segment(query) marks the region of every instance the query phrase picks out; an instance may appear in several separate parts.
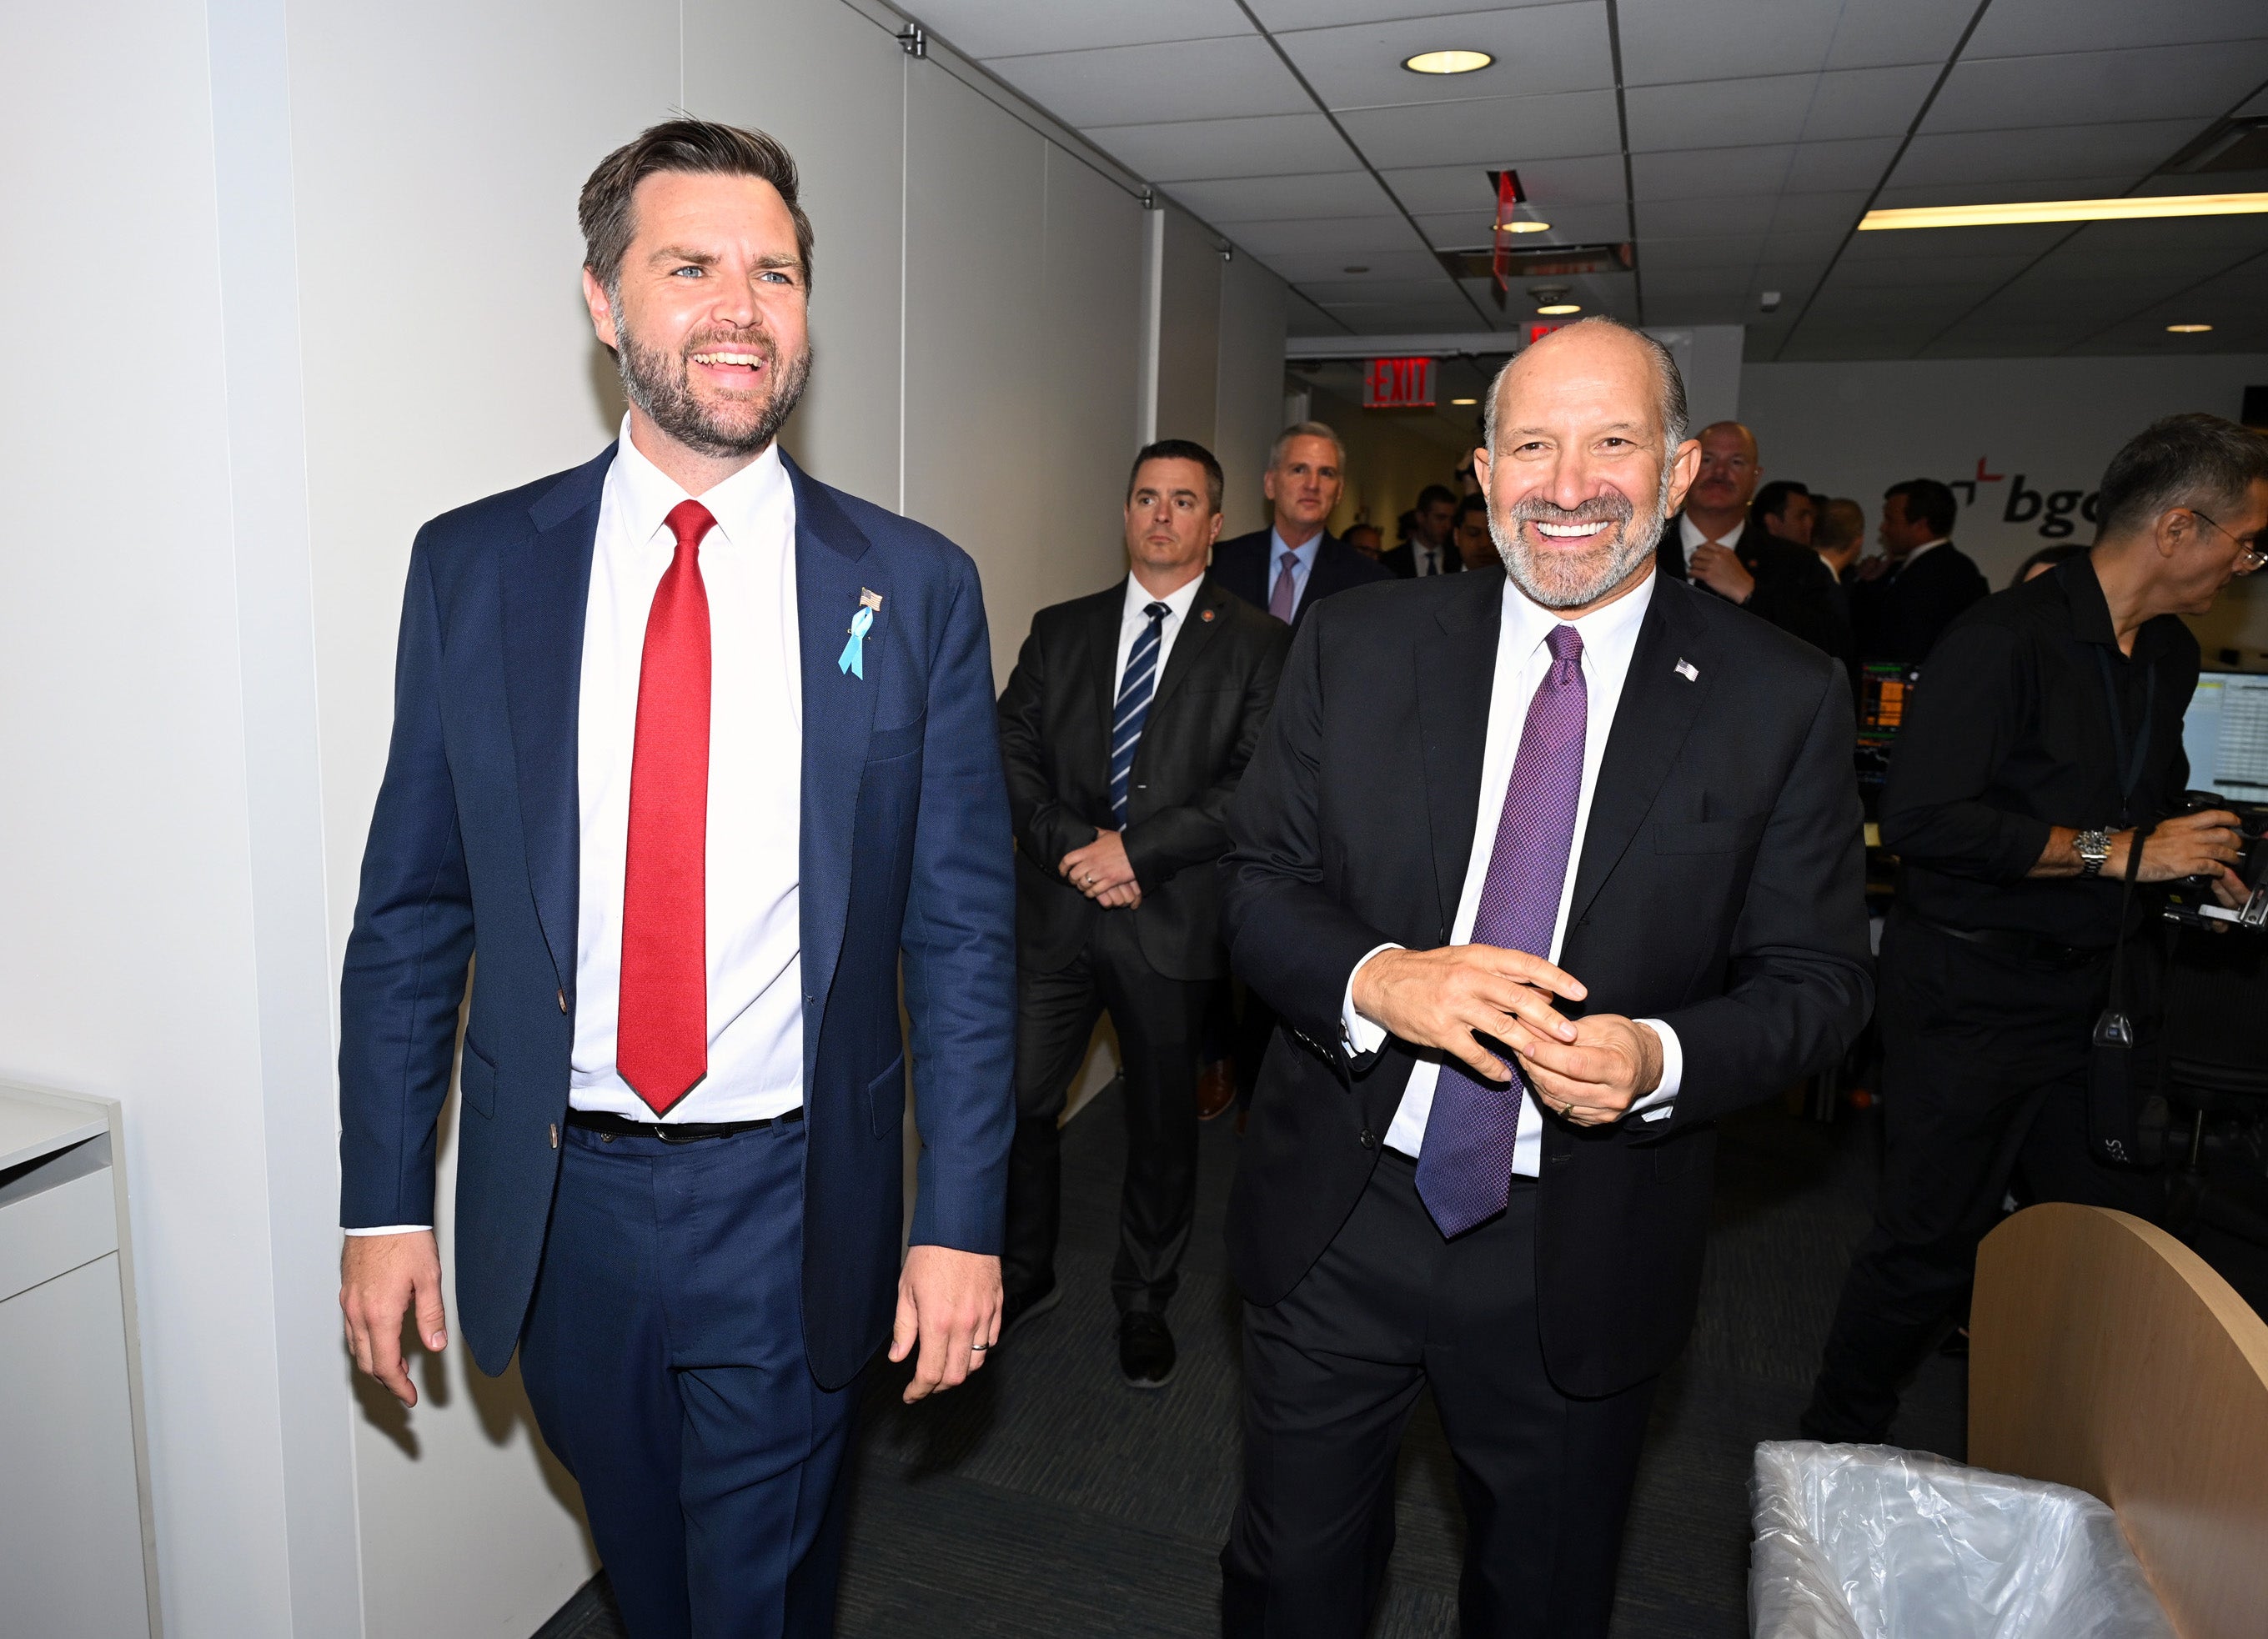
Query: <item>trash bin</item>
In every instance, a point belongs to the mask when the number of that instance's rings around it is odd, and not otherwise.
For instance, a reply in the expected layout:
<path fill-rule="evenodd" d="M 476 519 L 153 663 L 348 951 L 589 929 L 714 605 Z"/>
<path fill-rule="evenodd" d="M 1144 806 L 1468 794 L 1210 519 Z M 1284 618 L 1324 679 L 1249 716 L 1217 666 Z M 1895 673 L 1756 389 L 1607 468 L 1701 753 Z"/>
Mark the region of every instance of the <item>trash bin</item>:
<path fill-rule="evenodd" d="M 2177 1639 L 2118 1525 L 2113 1510 L 2096 1498 L 2070 1488 L 1966 1467 L 1929 1454 L 1877 1445 L 1832 1445 L 1802 1441 L 1759 1444 L 1751 1485 L 1755 1531 L 1749 1579 L 1751 1639 Z"/>

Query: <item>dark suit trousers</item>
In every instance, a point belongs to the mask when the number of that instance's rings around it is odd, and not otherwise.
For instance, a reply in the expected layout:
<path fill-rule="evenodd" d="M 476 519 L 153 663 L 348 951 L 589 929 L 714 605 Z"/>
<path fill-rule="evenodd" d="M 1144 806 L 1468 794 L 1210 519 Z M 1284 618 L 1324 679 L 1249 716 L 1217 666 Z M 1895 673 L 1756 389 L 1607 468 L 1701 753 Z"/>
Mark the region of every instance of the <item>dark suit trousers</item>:
<path fill-rule="evenodd" d="M 1197 1147 L 1197 1080 L 1203 1019 L 1210 982 L 1174 979 L 1157 973 L 1143 956 L 1131 913 L 1109 909 L 1098 914 L 1086 948 L 1069 966 L 1053 974 L 1019 969 L 1018 1120 L 1010 1163 L 1004 1283 L 1010 1294 L 1032 1294 L 1051 1283 L 1060 1224 L 1060 1114 L 1099 1016 L 1109 1011 L 1123 1058 L 1128 1158 L 1121 1200 L 1120 1245 L 1111 1283 L 1119 1309 L 1163 1312 L 1178 1283 L 1178 1268 L 1193 1221 Z"/>
<path fill-rule="evenodd" d="M 1826 1442 L 1879 1442 L 1886 1439 L 1904 1384 L 1958 1310 L 1973 1278 L 1977 1245 L 1997 1223 L 2013 1180 L 2029 1202 L 2059 1201 L 2105 1206 L 2154 1220 L 2162 1213 L 2162 1184 L 2154 1173 L 2097 1162 L 2089 1147 L 2087 1113 L 2088 1042 L 2108 989 L 2108 959 L 2073 971 L 2039 970 L 1895 915 L 1885 934 L 1879 968 L 1884 1069 L 1885 1164 L 1873 1227 L 1854 1254 L 1801 1432 Z M 2129 947 L 2130 974 L 2143 967 L 2144 939 Z M 2155 1069 L 2138 1062 L 2136 1085 L 2150 1086 Z"/>
<path fill-rule="evenodd" d="M 1570 1399 L 1553 1387 L 1544 1366 L 1535 1295 L 1536 1186 L 1515 1177 L 1507 1211 L 1454 1241 L 1445 1241 L 1417 1196 L 1414 1162 L 1386 1151 L 1344 1228 L 1292 1291 L 1275 1306 L 1245 1305 L 1245 1485 L 1224 1553 L 1224 1633 L 1234 1639 L 1357 1639 L 1375 1606 L 1394 1539 L 1395 1466 L 1403 1429 L 1422 1386 L 1430 1385 L 1455 1460 L 1469 1532 L 1460 1600 L 1463 1639 L 1581 1639 L 1607 1633 L 1619 1542 L 1654 1387 L 1653 1379 L 1603 1400 Z"/>
<path fill-rule="evenodd" d="M 804 1127 L 797 1121 L 718 1139 L 677 1143 L 564 1128 L 562 1172 L 520 1357 L 523 1379 L 545 1441 L 580 1484 L 594 1540 L 633 1639 L 739 1639 L 831 1634 L 843 1522 L 842 1470 L 856 1407 L 856 1385 L 829 1394 L 815 1385 L 805 1358 L 801 1296 Z"/>

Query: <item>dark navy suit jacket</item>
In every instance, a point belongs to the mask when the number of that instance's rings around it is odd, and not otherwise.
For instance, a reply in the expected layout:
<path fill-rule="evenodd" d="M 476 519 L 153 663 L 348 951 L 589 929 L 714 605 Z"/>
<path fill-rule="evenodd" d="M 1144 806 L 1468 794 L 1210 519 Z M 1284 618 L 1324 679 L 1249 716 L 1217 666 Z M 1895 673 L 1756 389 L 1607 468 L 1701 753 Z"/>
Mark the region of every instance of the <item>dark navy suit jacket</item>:
<path fill-rule="evenodd" d="M 1270 563 L 1273 526 L 1216 543 L 1210 572 L 1214 581 L 1265 613 L 1275 576 Z M 1322 599 L 1351 587 L 1392 578 L 1388 571 L 1327 531 L 1321 536 L 1306 588 L 1293 612 L 1291 628 L 1296 632 L 1312 607 Z"/>
<path fill-rule="evenodd" d="M 460 1322 L 477 1363 L 499 1373 L 516 1348 L 540 1260 L 560 1161 L 553 1128 L 567 1116 L 578 919 L 578 701 L 585 596 L 609 449 L 585 466 L 443 515 L 422 528 L 413 547 L 398 650 L 393 742 L 370 833 L 342 986 L 342 1225 L 432 1223 L 435 1146 L 469 960 L 479 956 L 462 1055 L 455 1268 Z M 814 1377 L 830 1389 L 850 1380 L 889 1334 L 901 1246 L 905 1060 L 899 1011 L 901 953 L 922 1144 L 911 1240 L 991 1254 L 1000 1248 L 1011 1129 L 1014 979 L 1012 834 L 997 737 L 986 621 L 975 564 L 936 533 L 814 481 L 791 463 L 804 704 L 800 871 L 806 1150 L 803 1210 L 805 1343 Z M 837 667 L 863 591 L 882 595 L 858 680 Z"/>

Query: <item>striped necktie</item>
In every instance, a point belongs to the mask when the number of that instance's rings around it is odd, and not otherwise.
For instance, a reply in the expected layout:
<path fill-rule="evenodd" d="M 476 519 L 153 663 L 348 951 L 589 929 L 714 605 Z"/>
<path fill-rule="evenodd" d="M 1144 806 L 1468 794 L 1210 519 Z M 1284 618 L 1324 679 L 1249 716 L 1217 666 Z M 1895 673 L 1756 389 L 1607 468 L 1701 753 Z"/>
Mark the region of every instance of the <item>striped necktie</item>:
<path fill-rule="evenodd" d="M 1116 699 L 1111 738 L 1110 784 L 1112 811 L 1122 832 L 1127 825 L 1130 772 L 1153 694 L 1161 645 L 1162 621 L 1170 611 L 1167 604 L 1152 601 L 1144 608 L 1148 621 L 1130 650 Z"/>

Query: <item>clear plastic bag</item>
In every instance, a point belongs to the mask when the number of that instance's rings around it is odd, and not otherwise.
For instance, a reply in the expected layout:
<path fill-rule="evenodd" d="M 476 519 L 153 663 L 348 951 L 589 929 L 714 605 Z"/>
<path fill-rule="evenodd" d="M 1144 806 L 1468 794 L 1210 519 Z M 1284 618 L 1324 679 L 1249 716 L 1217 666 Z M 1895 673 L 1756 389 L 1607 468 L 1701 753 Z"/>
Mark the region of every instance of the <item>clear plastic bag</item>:
<path fill-rule="evenodd" d="M 1750 1488 L 1755 1528 L 1749 1580 L 1752 1639 L 2177 1639 L 2107 1504 L 2074 1488 L 1962 1466 L 1932 1455 L 1883 1446 L 1783 1442 L 1759 1444 Z"/>

